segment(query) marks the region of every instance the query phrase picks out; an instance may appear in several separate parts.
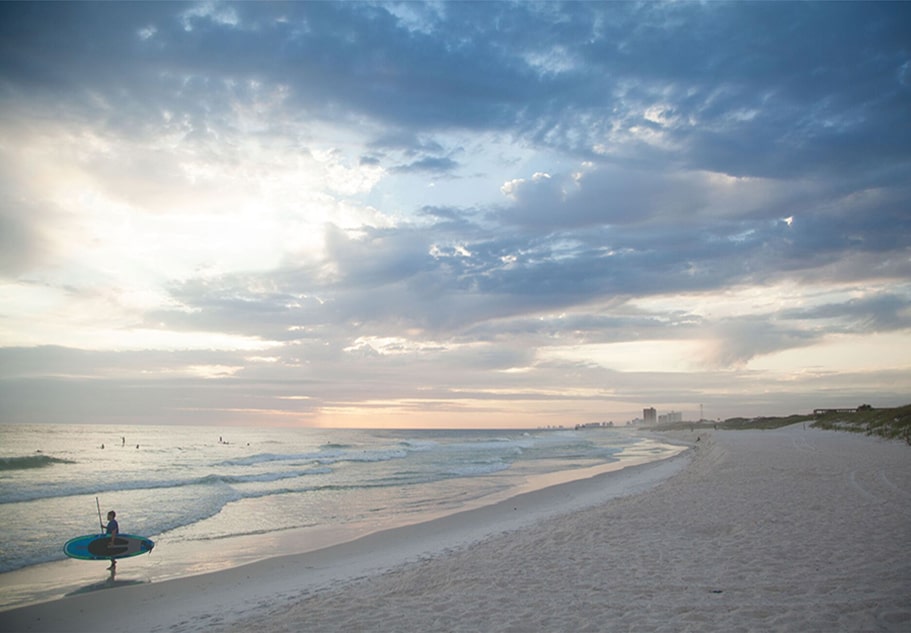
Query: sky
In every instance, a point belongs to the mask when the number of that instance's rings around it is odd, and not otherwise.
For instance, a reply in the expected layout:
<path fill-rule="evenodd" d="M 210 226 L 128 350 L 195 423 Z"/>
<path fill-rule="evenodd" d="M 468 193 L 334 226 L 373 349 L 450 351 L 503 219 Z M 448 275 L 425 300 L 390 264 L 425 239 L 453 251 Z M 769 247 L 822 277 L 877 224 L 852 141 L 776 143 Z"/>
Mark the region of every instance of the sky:
<path fill-rule="evenodd" d="M 692 419 L 807 413 L 818 407 L 899 406 L 911 400 L 911 3 L 535 2 L 76 3 L 0 3 L 0 422 L 472 428 L 535 427 L 635 419 L 646 406 Z"/>

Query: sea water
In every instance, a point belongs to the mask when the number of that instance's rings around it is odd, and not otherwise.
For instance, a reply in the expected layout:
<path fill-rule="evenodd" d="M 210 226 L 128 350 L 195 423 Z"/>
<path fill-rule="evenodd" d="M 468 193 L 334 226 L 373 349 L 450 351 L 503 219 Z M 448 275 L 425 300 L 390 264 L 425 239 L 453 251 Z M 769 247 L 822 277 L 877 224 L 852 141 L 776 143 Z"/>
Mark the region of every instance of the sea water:
<path fill-rule="evenodd" d="M 0 425 L 0 573 L 63 559 L 62 546 L 70 537 L 99 531 L 108 510 L 116 510 L 121 532 L 150 537 L 160 543 L 196 543 L 202 548 L 250 535 L 267 535 L 290 530 L 359 526 L 362 532 L 414 522 L 477 505 L 517 490 L 541 474 L 575 471 L 645 455 L 661 460 L 675 448 L 627 429 L 592 428 L 577 430 L 355 430 L 146 426 Z"/>

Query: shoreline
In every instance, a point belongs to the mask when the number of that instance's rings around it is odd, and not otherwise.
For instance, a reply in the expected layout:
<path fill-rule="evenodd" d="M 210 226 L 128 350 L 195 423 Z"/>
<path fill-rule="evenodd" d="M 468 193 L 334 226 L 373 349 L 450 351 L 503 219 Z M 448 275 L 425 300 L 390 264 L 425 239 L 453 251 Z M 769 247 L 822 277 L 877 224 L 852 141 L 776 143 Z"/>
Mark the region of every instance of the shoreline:
<path fill-rule="evenodd" d="M 375 513 L 365 505 L 360 515 L 347 513 L 343 504 L 339 517 L 327 516 L 325 522 L 308 522 L 307 518 L 299 516 L 289 522 L 283 519 L 281 506 L 270 508 L 277 516 L 255 509 L 254 528 L 219 533 L 217 529 L 201 536 L 180 527 L 157 534 L 141 532 L 155 541 L 155 548 L 150 554 L 129 559 L 118 566 L 116 580 L 99 571 L 107 569 L 108 561 L 76 561 L 60 556 L 57 541 L 52 533 L 45 535 L 42 544 L 44 550 L 51 549 L 55 558 L 0 573 L 0 612 L 64 597 L 75 591 L 125 584 L 156 583 L 178 578 L 225 570 L 276 556 L 303 553 L 353 540 L 370 533 L 420 522 L 490 504 L 524 492 L 627 467 L 643 462 L 666 459 L 681 448 L 649 434 L 633 433 L 638 440 L 614 455 L 616 460 L 591 466 L 540 473 L 534 467 L 523 473 L 522 468 L 479 475 L 474 492 L 435 503 L 436 496 L 427 496 L 428 503 L 406 503 L 401 512 L 388 503 Z M 153 496 L 145 506 L 140 506 L 141 513 L 152 511 L 162 499 Z M 60 545 L 74 533 L 57 530 Z M 236 527 L 241 515 L 235 509 L 233 519 Z"/>
<path fill-rule="evenodd" d="M 354 630 L 412 630 L 448 632 L 530 633 L 607 631 L 729 633 L 733 632 L 814 633 L 883 631 L 905 633 L 910 630 L 911 542 L 911 454 L 904 444 L 834 431 L 804 430 L 799 426 L 770 431 L 725 431 L 702 435 L 690 462 L 680 473 L 643 492 L 541 522 L 516 533 L 491 538 L 467 548 L 334 589 L 279 602 L 240 621 L 208 629 L 214 633 L 241 633 L 253 626 L 264 632 L 307 630 L 336 633 Z"/>
<path fill-rule="evenodd" d="M 207 597 L 222 591 L 238 592 L 235 601 L 249 603 L 248 579 L 255 576 L 259 587 L 275 584 L 276 571 L 293 567 L 317 571 L 305 584 L 313 588 L 387 570 L 401 564 L 465 545 L 504 532 L 518 529 L 545 518 L 637 492 L 672 475 L 684 467 L 687 443 L 662 438 L 661 443 L 679 446 L 678 452 L 658 460 L 644 456 L 574 471 L 562 471 L 542 475 L 505 495 L 501 494 L 461 510 L 377 530 L 357 524 L 343 529 L 303 530 L 234 539 L 228 546 L 236 551 L 235 564 L 208 569 L 199 566 L 190 570 L 160 569 L 155 553 L 123 562 L 113 582 L 102 569 L 108 563 L 67 560 L 48 563 L 4 574 L 8 593 L 18 584 L 24 594 L 32 594 L 51 566 L 66 587 L 49 589 L 42 597 L 0 608 L 0 628 L 6 628 L 7 620 L 32 619 L 33 625 L 17 624 L 9 630 L 63 631 L 84 630 L 114 630 L 125 627 L 138 632 L 136 612 L 123 613 L 122 627 L 113 625 L 118 618 L 103 603 L 112 595 L 107 590 L 117 588 L 117 597 L 125 597 L 125 591 L 139 596 L 155 588 L 164 589 L 169 596 L 194 591 L 201 584 L 208 587 Z M 273 551 L 290 551 L 294 553 L 272 556 L 259 555 L 243 562 L 253 538 L 268 542 Z M 70 610 L 93 612 L 97 609 L 106 611 L 104 622 L 73 620 Z M 169 556 L 180 555 L 181 544 L 168 543 Z M 307 545 L 290 542 L 306 536 Z M 60 618 L 42 615 L 60 611 Z M 166 609 L 176 614 L 179 606 Z"/>
<path fill-rule="evenodd" d="M 412 630 L 448 632 L 651 631 L 826 633 L 833 631 L 881 631 L 903 633 L 911 628 L 911 605 L 906 598 L 911 581 L 911 454 L 904 444 L 834 431 L 804 430 L 799 426 L 767 431 L 724 431 L 701 433 L 694 449 L 670 459 L 528 493 L 507 501 L 412 526 L 379 532 L 346 544 L 304 554 L 280 557 L 212 574 L 91 593 L 0 613 L 0 629 L 14 631 L 166 631 L 194 633 L 240 633 L 254 628 L 264 633 L 304 630 L 338 633 L 360 630 Z M 669 440 L 694 437 L 687 433 L 670 435 Z"/>

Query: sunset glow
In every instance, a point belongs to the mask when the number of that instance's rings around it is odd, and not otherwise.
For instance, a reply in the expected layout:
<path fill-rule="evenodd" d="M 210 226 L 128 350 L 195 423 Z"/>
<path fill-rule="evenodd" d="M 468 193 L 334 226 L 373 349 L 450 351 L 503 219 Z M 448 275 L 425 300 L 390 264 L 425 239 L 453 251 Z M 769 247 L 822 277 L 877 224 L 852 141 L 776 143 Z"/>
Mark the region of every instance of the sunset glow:
<path fill-rule="evenodd" d="M 818 407 L 901 405 L 911 400 L 911 111 L 907 7 L 899 3 L 315 3 L 4 3 L 0 12 L 0 422 L 122 422 L 429 427 L 529 427 L 636 418 L 649 406 L 712 418 L 806 412 Z"/>

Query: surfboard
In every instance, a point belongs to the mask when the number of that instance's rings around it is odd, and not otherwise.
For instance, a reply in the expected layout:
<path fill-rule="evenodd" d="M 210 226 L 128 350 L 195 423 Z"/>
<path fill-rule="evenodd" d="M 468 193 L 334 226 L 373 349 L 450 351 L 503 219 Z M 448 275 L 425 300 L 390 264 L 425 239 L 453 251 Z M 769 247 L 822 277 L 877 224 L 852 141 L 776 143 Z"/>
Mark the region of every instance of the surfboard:
<path fill-rule="evenodd" d="M 126 534 L 119 534 L 114 540 L 113 546 L 109 534 L 93 534 L 76 537 L 67 541 L 63 548 L 64 553 L 69 557 L 85 560 L 106 560 L 131 557 L 150 552 L 154 546 L 154 541 L 144 537 Z"/>

